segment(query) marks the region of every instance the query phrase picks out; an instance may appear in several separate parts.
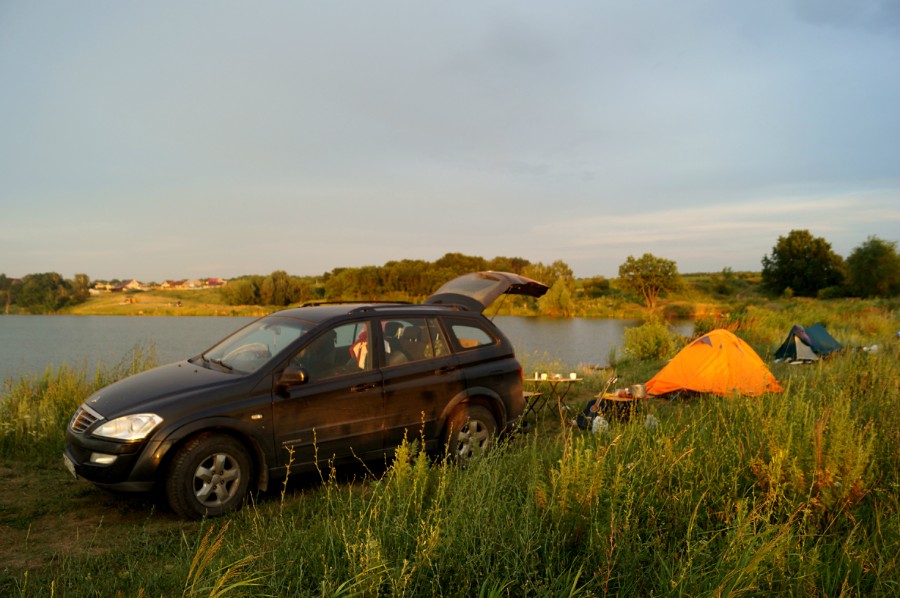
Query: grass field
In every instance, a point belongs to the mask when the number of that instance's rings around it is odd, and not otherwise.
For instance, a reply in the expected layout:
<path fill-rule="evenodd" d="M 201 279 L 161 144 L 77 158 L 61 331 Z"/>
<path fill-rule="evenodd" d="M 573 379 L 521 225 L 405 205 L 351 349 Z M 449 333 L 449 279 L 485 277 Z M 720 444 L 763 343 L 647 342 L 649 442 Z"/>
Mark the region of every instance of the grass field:
<path fill-rule="evenodd" d="M 319 596 L 486 596 L 731 595 L 896 596 L 900 591 L 900 342 L 891 338 L 898 325 L 895 306 L 872 303 L 791 302 L 773 307 L 747 306 L 717 317 L 766 357 L 794 322 L 822 321 L 848 347 L 879 345 L 879 351 L 848 350 L 812 366 L 771 365 L 786 392 L 756 398 L 703 396 L 680 400 L 646 400 L 640 413 L 598 435 L 562 426 L 551 410 L 538 420 L 533 433 L 514 435 L 486 457 L 462 469 L 418 453 L 414 430 L 392 463 L 355 467 L 289 480 L 230 517 L 185 523 L 144 497 L 114 495 L 69 478 L 60 463 L 64 429 L 72 410 L 92 391 L 151 364 L 139 356 L 119 369 L 90 372 L 65 369 L 5 384 L 0 409 L 0 592 L 9 596 Z M 664 362 L 622 361 L 616 365 L 621 384 L 646 381 Z M 579 408 L 602 387 L 609 371 L 590 372 L 569 403 Z M 524 369 L 553 371 L 554 365 L 523 355 Z M 644 426 L 649 412 L 660 422 L 656 427 Z"/>

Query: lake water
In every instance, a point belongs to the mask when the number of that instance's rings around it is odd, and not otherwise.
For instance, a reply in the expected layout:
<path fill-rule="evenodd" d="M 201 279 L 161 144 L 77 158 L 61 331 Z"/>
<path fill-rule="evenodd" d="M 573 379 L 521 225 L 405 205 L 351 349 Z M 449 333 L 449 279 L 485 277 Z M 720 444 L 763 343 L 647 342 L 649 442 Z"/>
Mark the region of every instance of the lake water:
<path fill-rule="evenodd" d="M 78 368 L 86 367 L 92 370 L 99 364 L 113 366 L 123 361 L 130 361 L 134 351 L 153 347 L 159 363 L 167 363 L 190 357 L 206 350 L 222 338 L 256 318 L 248 317 L 183 317 L 71 316 L 1 316 L 0 321 L 0 380 L 19 377 L 24 374 L 41 374 L 49 367 L 55 368 L 63 364 Z M 567 319 L 497 316 L 494 321 L 511 340 L 521 361 L 528 363 L 558 361 L 565 371 L 583 365 L 606 366 L 612 347 L 621 347 L 624 330 L 641 324 L 639 320 L 593 319 L 574 318 Z M 685 322 L 672 327 L 675 331 L 685 335 L 692 334 L 692 323 Z"/>

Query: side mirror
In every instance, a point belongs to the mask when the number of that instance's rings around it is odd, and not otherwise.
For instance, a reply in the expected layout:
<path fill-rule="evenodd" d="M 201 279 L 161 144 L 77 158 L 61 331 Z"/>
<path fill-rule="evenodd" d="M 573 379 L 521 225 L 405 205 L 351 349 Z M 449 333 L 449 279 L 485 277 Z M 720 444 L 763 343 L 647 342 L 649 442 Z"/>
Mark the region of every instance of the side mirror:
<path fill-rule="evenodd" d="M 290 387 L 305 384 L 309 378 L 307 370 L 305 368 L 296 366 L 288 366 L 282 373 L 278 381 L 278 385 L 284 387 Z"/>

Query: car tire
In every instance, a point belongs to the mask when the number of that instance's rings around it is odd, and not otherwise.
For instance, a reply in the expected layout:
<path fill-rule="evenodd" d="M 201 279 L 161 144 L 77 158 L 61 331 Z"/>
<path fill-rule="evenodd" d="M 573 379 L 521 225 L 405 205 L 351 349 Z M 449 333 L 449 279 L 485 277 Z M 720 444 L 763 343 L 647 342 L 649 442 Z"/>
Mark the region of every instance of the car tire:
<path fill-rule="evenodd" d="M 464 405 L 454 412 L 448 422 L 445 438 L 445 444 L 448 456 L 454 460 L 463 463 L 489 450 L 493 442 L 497 429 L 497 423 L 491 412 L 485 407 L 478 405 Z"/>
<path fill-rule="evenodd" d="M 204 516 L 215 517 L 239 509 L 242 505 L 249 487 L 252 467 L 248 452 L 242 444 L 229 436 L 212 434 L 202 434 L 192 438 L 178 450 L 171 463 L 165 483 L 166 499 L 172 509 L 181 516 L 190 519 L 197 519 Z"/>

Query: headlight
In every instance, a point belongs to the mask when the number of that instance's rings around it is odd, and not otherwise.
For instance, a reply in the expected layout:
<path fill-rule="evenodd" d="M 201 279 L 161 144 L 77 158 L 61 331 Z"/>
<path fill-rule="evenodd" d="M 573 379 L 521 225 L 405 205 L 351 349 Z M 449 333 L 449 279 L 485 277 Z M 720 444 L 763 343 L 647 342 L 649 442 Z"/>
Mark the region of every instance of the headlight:
<path fill-rule="evenodd" d="M 135 414 L 118 418 L 110 421 L 102 425 L 92 432 L 92 435 L 107 438 L 119 440 L 139 440 L 145 438 L 157 425 L 163 421 L 162 418 L 155 414 Z"/>

